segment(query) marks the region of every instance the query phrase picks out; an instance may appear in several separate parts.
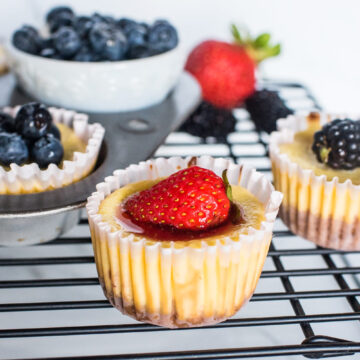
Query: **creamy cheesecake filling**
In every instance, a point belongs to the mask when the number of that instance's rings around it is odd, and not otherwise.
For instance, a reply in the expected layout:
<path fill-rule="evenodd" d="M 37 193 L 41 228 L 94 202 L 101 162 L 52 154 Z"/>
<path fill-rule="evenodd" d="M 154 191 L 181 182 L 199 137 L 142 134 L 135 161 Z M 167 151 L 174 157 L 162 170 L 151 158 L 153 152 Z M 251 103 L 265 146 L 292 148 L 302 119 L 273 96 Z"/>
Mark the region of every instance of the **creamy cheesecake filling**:
<path fill-rule="evenodd" d="M 63 162 L 64 161 L 69 160 L 69 161 L 73 160 L 74 153 L 77 152 L 85 152 L 86 150 L 86 143 L 79 138 L 76 134 L 73 129 L 72 129 L 66 125 L 61 123 L 56 123 L 55 125 L 57 126 L 60 132 L 61 136 L 61 142 L 63 146 L 64 150 Z"/>

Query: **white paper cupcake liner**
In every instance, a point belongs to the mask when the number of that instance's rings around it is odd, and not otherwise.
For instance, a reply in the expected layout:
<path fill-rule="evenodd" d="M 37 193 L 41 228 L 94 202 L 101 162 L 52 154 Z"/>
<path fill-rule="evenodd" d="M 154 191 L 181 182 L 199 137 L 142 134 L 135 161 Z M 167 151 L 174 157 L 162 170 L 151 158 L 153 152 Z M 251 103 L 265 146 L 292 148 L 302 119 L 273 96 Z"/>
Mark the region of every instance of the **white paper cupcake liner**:
<path fill-rule="evenodd" d="M 284 199 L 280 211 L 280 216 L 287 226 L 295 233 L 321 246 L 345 250 L 360 250 L 360 185 L 354 185 L 350 179 L 340 184 L 338 177 L 328 181 L 325 175 L 317 176 L 313 170 L 303 169 L 296 163 L 291 161 L 287 154 L 280 153 L 279 145 L 285 143 L 291 143 L 296 132 L 306 130 L 311 119 L 318 120 L 323 124 L 336 118 L 350 117 L 343 114 L 339 115 L 332 115 L 320 113 L 314 113 L 309 116 L 292 115 L 287 118 L 278 121 L 278 132 L 271 133 L 269 148 L 275 188 L 284 194 Z"/>
<path fill-rule="evenodd" d="M 188 166 L 190 158 L 161 158 L 132 165 L 124 170 L 118 170 L 97 186 L 97 191 L 88 200 L 87 209 L 98 274 L 105 294 L 111 303 L 122 312 L 139 320 L 171 328 L 199 326 L 219 322 L 233 315 L 251 296 L 257 284 L 268 250 L 272 235 L 272 228 L 283 196 L 274 190 L 271 184 L 263 175 L 248 167 L 234 164 L 227 160 L 204 156 L 197 159 L 197 165 L 211 170 L 221 176 L 223 169 L 228 169 L 229 183 L 243 186 L 259 199 L 265 205 L 265 219 L 261 224 L 260 229 L 249 228 L 247 234 L 236 233 L 231 236 L 213 241 L 197 240 L 197 247 L 192 240 L 180 246 L 174 241 L 165 243 L 160 241 L 150 242 L 138 234 L 136 236 L 123 230 L 112 229 L 110 225 L 102 220 L 102 216 L 98 212 L 99 206 L 103 199 L 117 189 L 129 183 L 169 176 L 173 173 Z"/>
<path fill-rule="evenodd" d="M 72 128 L 77 136 L 87 144 L 85 152 L 74 152 L 73 161 L 64 161 L 61 168 L 53 163 L 46 169 L 42 171 L 36 163 L 32 163 L 21 166 L 14 164 L 10 164 L 10 171 L 0 166 L 0 194 L 19 194 L 39 192 L 60 188 L 75 182 L 87 176 L 92 170 L 96 163 L 99 152 L 105 131 L 100 123 L 88 124 L 88 115 L 68 110 L 55 108 L 48 108 L 55 123 L 62 123 Z M 18 106 L 14 108 L 6 107 L 3 110 L 13 116 L 15 116 L 20 107 Z"/>

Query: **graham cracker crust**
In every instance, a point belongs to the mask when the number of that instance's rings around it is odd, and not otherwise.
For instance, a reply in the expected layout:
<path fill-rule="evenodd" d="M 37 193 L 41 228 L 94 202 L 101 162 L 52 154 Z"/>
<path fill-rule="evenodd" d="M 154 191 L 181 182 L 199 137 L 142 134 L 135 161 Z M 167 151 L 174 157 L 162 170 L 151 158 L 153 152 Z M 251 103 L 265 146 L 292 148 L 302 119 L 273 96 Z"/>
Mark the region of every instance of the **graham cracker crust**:
<path fill-rule="evenodd" d="M 114 307 L 123 314 L 129 316 L 138 321 L 173 329 L 178 328 L 185 328 L 209 326 L 226 320 L 240 310 L 240 308 L 247 303 L 251 296 L 234 309 L 233 313 L 225 316 L 216 316 L 208 317 L 202 316 L 194 317 L 185 321 L 179 318 L 177 313 L 173 311 L 172 315 L 154 314 L 144 311 L 140 311 L 135 308 L 134 304 L 125 304 L 123 297 L 115 296 L 107 291 L 104 282 L 101 278 L 99 280 L 105 295 L 113 307 Z"/>
<path fill-rule="evenodd" d="M 304 212 L 299 210 L 295 207 L 290 206 L 288 207 L 281 206 L 279 213 L 280 217 L 292 232 L 305 238 L 306 239 L 311 241 L 322 247 L 330 248 L 339 250 L 350 251 L 355 251 L 360 250 L 360 222 L 358 217 L 353 223 L 348 223 L 342 220 L 333 219 L 332 217 L 324 218 L 318 215 L 313 214 L 308 211 Z"/>

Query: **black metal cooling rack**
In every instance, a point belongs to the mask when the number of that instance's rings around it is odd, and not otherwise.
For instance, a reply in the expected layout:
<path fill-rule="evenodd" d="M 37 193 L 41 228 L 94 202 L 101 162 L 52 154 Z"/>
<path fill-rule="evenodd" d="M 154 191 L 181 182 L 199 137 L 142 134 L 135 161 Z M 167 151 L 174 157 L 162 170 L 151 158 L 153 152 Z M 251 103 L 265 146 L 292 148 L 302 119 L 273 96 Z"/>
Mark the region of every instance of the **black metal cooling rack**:
<path fill-rule="evenodd" d="M 360 317 L 359 296 L 360 252 L 343 252 L 320 248 L 294 235 L 278 220 L 275 225 L 274 238 L 256 291 L 249 304 L 234 317 L 222 323 L 204 328 L 171 330 L 137 322 L 121 315 L 104 299 L 97 279 L 86 218 L 82 219 L 80 225 L 68 234 L 50 243 L 26 248 L 0 248 L 0 359 L 178 359 L 233 359 L 263 357 L 298 359 L 305 357 L 314 359 L 334 357 L 340 358 L 360 352 Z M 271 177 L 270 163 L 267 157 L 267 135 L 256 131 L 245 110 L 238 109 L 235 113 L 238 120 L 236 132 L 229 135 L 226 144 L 218 144 L 209 139 L 205 141 L 183 133 L 172 133 L 164 144 L 154 156 L 193 155 L 205 154 L 232 158 L 236 162 L 240 161 L 250 163 Z M 295 83 L 265 81 L 263 85 L 269 88 L 276 88 L 291 107 L 298 111 L 307 111 L 321 108 L 306 87 Z"/>

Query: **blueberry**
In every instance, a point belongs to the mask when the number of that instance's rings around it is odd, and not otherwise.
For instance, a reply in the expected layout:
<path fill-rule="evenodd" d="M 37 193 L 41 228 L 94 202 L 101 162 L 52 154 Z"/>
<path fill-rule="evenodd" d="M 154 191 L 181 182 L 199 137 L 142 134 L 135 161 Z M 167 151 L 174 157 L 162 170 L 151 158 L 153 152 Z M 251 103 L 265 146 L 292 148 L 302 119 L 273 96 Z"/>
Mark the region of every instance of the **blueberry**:
<path fill-rule="evenodd" d="M 104 60 L 109 60 L 114 61 L 123 59 L 127 48 L 127 43 L 126 38 L 121 30 L 113 28 L 106 24 L 102 23 L 96 23 L 90 32 L 89 36 L 90 42 L 92 47 L 96 53 L 101 54 Z"/>
<path fill-rule="evenodd" d="M 55 47 L 61 56 L 65 58 L 69 58 L 75 55 L 78 50 L 80 49 L 81 45 L 81 41 L 79 36 L 73 28 L 67 27 L 63 27 L 58 30 L 54 36 L 54 41 Z"/>
<path fill-rule="evenodd" d="M 92 62 L 99 61 L 101 60 L 101 56 L 97 54 L 94 54 L 94 53 L 90 47 L 86 45 L 83 45 L 79 51 L 77 53 L 72 60 L 74 61 L 87 62 Z"/>
<path fill-rule="evenodd" d="M 114 17 L 110 16 L 103 16 L 104 22 L 112 26 L 116 26 L 116 19 L 115 21 Z"/>
<path fill-rule="evenodd" d="M 134 45 L 130 47 L 127 53 L 127 58 L 130 59 L 137 59 L 149 57 L 153 55 L 155 55 L 154 54 L 150 48 L 146 45 Z"/>
<path fill-rule="evenodd" d="M 127 39 L 129 46 L 138 45 L 143 45 L 145 44 L 147 40 L 146 38 L 147 34 L 147 30 L 144 26 L 137 24 L 137 25 L 131 28 L 126 34 Z"/>
<path fill-rule="evenodd" d="M 100 22 L 97 22 L 93 27 L 90 32 L 89 35 L 89 40 L 91 45 L 95 52 L 102 52 L 106 44 L 110 30 L 108 26 Z"/>
<path fill-rule="evenodd" d="M 8 166 L 13 163 L 20 165 L 24 164 L 28 160 L 29 154 L 28 148 L 23 140 L 20 135 L 12 133 L 4 132 L 0 132 L 0 165 L 4 166 Z"/>
<path fill-rule="evenodd" d="M 15 122 L 13 117 L 6 113 L 2 112 L 0 112 L 0 132 L 4 131 L 7 132 L 15 132 Z"/>
<path fill-rule="evenodd" d="M 176 29 L 172 25 L 165 21 L 161 20 L 162 21 L 155 22 L 153 26 L 149 29 L 148 36 L 148 41 L 150 46 L 155 52 L 160 53 L 170 50 L 176 47 L 178 43 L 178 37 Z"/>
<path fill-rule="evenodd" d="M 70 7 L 66 6 L 58 6 L 53 8 L 47 13 L 46 18 L 47 23 L 48 23 L 62 17 L 65 14 L 70 14 L 74 15 L 74 13 L 72 9 Z"/>
<path fill-rule="evenodd" d="M 110 16 L 105 16 L 101 15 L 98 13 L 94 13 L 91 17 L 92 21 L 95 23 L 103 23 L 109 25 L 113 27 L 116 25 L 116 22 L 114 18 Z"/>
<path fill-rule="evenodd" d="M 142 26 L 146 31 L 148 31 L 150 27 L 147 23 L 143 22 L 140 22 L 138 25 Z"/>
<path fill-rule="evenodd" d="M 31 153 L 32 159 L 38 164 L 40 168 L 47 168 L 49 164 L 54 164 L 59 165 L 63 159 L 64 151 L 63 147 L 60 141 L 51 134 L 47 134 L 35 142 L 32 148 Z"/>
<path fill-rule="evenodd" d="M 56 49 L 52 48 L 45 48 L 41 50 L 40 55 L 41 56 L 46 58 L 59 59 L 61 58 Z"/>
<path fill-rule="evenodd" d="M 24 137 L 24 138 L 36 140 L 48 133 L 52 123 L 52 119 L 51 115 L 45 106 L 36 102 L 32 102 L 24 105 L 20 108 L 15 118 L 15 123 L 16 131 Z"/>
<path fill-rule="evenodd" d="M 170 24 L 168 20 L 164 19 L 157 19 L 153 24 L 153 26 L 160 24 Z"/>
<path fill-rule="evenodd" d="M 37 54 L 40 50 L 41 46 L 41 41 L 39 36 L 37 32 L 33 27 L 29 26 L 24 26 L 18 30 L 13 34 L 12 41 L 13 45 L 17 48 L 27 53 L 33 54 Z"/>
<path fill-rule="evenodd" d="M 52 37 L 48 37 L 50 38 L 41 39 L 41 47 L 42 49 L 49 48 L 54 48 L 54 42 Z"/>
<path fill-rule="evenodd" d="M 127 18 L 122 18 L 118 20 L 117 25 L 120 29 L 124 31 L 124 33 L 126 33 L 130 30 L 137 25 L 137 22 L 131 19 Z"/>
<path fill-rule="evenodd" d="M 94 20 L 91 18 L 87 16 L 79 16 L 81 17 L 77 17 L 74 22 L 74 28 L 77 32 L 81 38 L 87 38 L 89 32 L 94 24 Z"/>
<path fill-rule="evenodd" d="M 39 33 L 38 33 L 37 29 L 30 25 L 23 25 L 21 28 L 27 32 L 32 36 L 35 37 L 39 37 Z"/>
<path fill-rule="evenodd" d="M 56 139 L 61 140 L 61 134 L 59 128 L 54 124 L 52 124 L 50 128 L 48 133 L 53 135 Z"/>
<path fill-rule="evenodd" d="M 46 19 L 48 24 L 49 24 L 50 30 L 51 33 L 55 32 L 59 29 L 64 26 L 72 26 L 74 21 L 75 17 L 74 13 L 71 8 L 64 6 L 60 6 L 52 9 L 47 15 Z"/>

